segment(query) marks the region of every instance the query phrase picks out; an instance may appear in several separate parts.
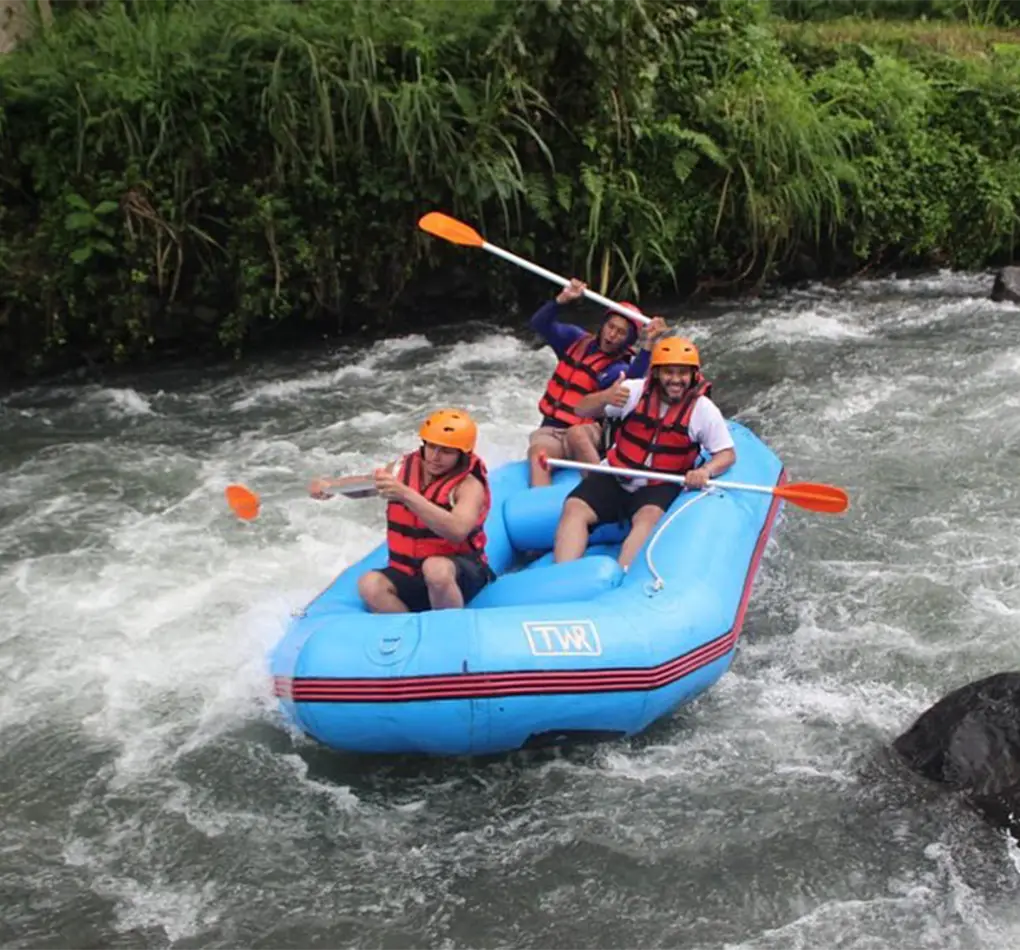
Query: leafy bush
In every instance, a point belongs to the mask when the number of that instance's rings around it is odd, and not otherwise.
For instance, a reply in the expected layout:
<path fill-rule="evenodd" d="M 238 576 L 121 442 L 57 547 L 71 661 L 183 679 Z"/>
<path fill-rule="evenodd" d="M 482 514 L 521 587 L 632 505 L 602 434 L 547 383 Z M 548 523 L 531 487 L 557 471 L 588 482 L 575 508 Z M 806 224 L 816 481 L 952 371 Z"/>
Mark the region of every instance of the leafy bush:
<path fill-rule="evenodd" d="M 904 263 L 982 266 L 1013 257 L 1020 192 L 1020 61 L 1005 32 L 962 25 L 977 9 L 946 0 L 925 8 L 941 25 L 830 18 L 845 2 L 772 3 L 787 19 L 776 19 L 756 0 L 677 3 L 667 0 L 108 0 L 87 5 L 54 3 L 55 22 L 0 62 L 0 358 L 27 372 L 88 360 L 134 361 L 172 349 L 236 352 L 290 335 L 402 328 L 428 308 L 508 310 L 545 292 L 510 266 L 448 246 L 417 231 L 416 219 L 427 210 L 444 209 L 560 272 L 580 274 L 605 292 L 630 297 L 796 277 L 809 258 L 820 274 L 846 275 L 862 267 Z M 919 3 L 868 4 L 854 6 L 865 17 L 887 16 Z M 991 20 L 1005 22 L 1014 5 L 1002 1 Z"/>

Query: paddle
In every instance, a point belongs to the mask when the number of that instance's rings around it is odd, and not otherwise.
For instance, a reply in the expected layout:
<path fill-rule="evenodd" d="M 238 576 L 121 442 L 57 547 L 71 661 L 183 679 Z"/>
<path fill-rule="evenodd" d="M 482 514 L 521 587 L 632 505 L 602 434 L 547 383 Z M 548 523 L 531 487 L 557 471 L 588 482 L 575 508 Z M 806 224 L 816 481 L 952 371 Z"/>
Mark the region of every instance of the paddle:
<path fill-rule="evenodd" d="M 515 264 L 563 287 L 569 284 L 569 280 L 515 255 L 484 240 L 480 234 L 465 223 L 439 212 L 432 212 L 423 216 L 418 223 L 422 230 L 455 244 L 472 247 L 478 247 Z M 650 318 L 586 288 L 583 293 L 588 298 L 620 314 L 644 323 L 650 322 Z"/>
<path fill-rule="evenodd" d="M 376 496 L 377 492 L 373 476 L 347 476 L 337 479 L 321 479 L 317 480 L 323 491 L 323 498 L 331 497 L 325 489 L 329 489 L 348 498 L 362 498 Z"/>
<path fill-rule="evenodd" d="M 229 506 L 240 519 L 247 521 L 255 519 L 260 511 L 260 496 L 242 484 L 230 484 L 225 491 L 226 499 Z M 320 480 L 324 486 L 346 497 L 355 499 L 373 496 L 377 494 L 373 477 L 364 478 L 353 476 L 345 480 Z M 320 497 L 330 497 L 327 493 Z"/>
<path fill-rule="evenodd" d="M 827 484 L 804 482 L 789 483 L 781 486 L 763 486 L 724 481 L 709 480 L 708 484 L 727 489 L 749 491 L 772 495 L 802 508 L 816 512 L 836 514 L 846 511 L 849 505 L 848 495 L 844 490 Z M 650 472 L 627 468 L 620 468 L 549 458 L 542 452 L 539 457 L 539 464 L 547 470 L 551 466 L 584 470 L 600 474 L 622 477 L 643 478 L 653 477 L 657 480 L 685 484 L 684 476 Z"/>
<path fill-rule="evenodd" d="M 252 520 L 257 517 L 260 509 L 260 500 L 258 495 L 241 484 L 229 484 L 224 491 L 228 505 L 240 519 L 247 521 Z"/>

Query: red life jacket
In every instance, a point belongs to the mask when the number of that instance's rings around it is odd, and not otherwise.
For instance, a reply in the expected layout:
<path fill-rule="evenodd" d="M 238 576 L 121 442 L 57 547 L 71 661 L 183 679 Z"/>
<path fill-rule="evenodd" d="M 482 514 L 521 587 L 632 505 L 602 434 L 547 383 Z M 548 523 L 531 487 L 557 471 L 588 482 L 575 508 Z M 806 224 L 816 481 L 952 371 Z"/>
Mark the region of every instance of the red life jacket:
<path fill-rule="evenodd" d="M 702 396 L 710 396 L 712 385 L 699 374 L 682 398 L 669 406 L 664 416 L 660 416 L 663 403 L 659 386 L 650 379 L 633 411 L 623 420 L 617 432 L 615 442 L 605 455 L 610 466 L 656 471 L 671 474 L 684 474 L 696 466 L 702 447 L 690 438 L 688 428 L 697 400 Z M 657 480 L 649 479 L 649 484 L 659 484 Z"/>
<path fill-rule="evenodd" d="M 633 355 L 629 348 L 615 354 L 608 354 L 598 347 L 594 352 L 586 354 L 586 350 L 595 337 L 591 334 L 585 333 L 572 343 L 558 363 L 538 404 L 539 411 L 545 417 L 551 418 L 568 426 L 593 422 L 593 419 L 577 415 L 574 409 L 583 397 L 598 390 L 598 376 L 613 363 L 627 359 Z"/>
<path fill-rule="evenodd" d="M 473 555 L 486 564 L 484 522 L 491 505 L 491 495 L 485 465 L 478 456 L 468 453 L 464 464 L 422 488 L 424 467 L 421 451 L 406 454 L 402 462 L 398 479 L 430 501 L 447 510 L 453 510 L 453 491 L 471 474 L 481 482 L 485 490 L 485 499 L 478 523 L 464 541 L 456 543 L 443 538 L 426 525 L 420 518 L 399 502 L 390 502 L 387 507 L 387 541 L 389 552 L 389 566 L 409 575 L 420 575 L 422 562 L 432 556 Z"/>

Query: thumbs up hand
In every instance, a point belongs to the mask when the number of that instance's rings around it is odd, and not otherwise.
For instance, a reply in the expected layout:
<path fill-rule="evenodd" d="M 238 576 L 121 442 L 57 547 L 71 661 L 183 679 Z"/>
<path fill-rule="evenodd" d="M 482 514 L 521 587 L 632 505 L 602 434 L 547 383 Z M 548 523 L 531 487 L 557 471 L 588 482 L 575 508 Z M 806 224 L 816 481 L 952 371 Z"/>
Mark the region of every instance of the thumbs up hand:
<path fill-rule="evenodd" d="M 630 395 L 630 389 L 624 384 L 625 376 L 625 372 L 621 371 L 617 379 L 605 392 L 606 405 L 611 405 L 618 408 L 625 407 Z"/>

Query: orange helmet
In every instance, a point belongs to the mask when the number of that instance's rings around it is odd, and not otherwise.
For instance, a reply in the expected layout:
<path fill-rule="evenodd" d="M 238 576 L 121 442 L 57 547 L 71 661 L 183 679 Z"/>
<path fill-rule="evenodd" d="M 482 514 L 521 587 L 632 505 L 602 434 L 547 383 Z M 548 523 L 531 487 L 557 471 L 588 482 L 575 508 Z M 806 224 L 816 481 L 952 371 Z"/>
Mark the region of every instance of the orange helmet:
<path fill-rule="evenodd" d="M 670 365 L 679 365 L 700 368 L 700 358 L 697 348 L 691 340 L 681 337 L 666 337 L 658 341 L 653 348 L 650 363 L 651 367 Z"/>
<path fill-rule="evenodd" d="M 477 426 L 466 412 L 456 409 L 444 409 L 433 412 L 422 425 L 419 434 L 422 439 L 433 444 L 466 452 L 473 452 L 477 437 Z"/>

